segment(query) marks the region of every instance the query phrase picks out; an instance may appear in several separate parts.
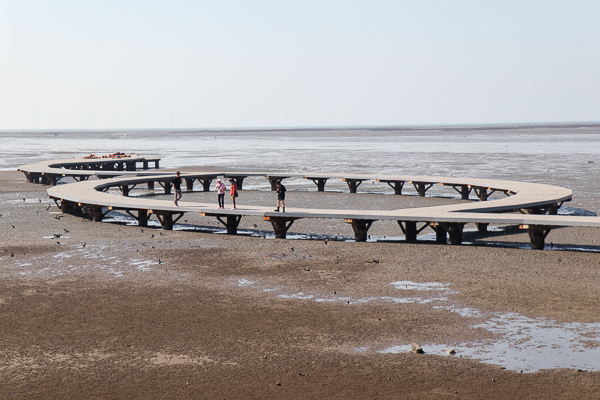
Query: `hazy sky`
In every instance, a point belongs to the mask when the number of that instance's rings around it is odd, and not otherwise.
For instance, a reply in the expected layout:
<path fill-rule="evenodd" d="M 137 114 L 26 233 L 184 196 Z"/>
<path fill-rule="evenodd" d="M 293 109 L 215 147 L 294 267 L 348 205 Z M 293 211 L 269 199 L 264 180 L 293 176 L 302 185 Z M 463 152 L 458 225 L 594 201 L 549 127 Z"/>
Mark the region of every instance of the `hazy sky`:
<path fill-rule="evenodd" d="M 301 0 L 204 1 L 192 0 L 145 1 L 122 0 L 0 0 L 0 129 L 178 128 L 435 124 L 592 121 L 600 121 L 600 0 L 409 1 Z"/>

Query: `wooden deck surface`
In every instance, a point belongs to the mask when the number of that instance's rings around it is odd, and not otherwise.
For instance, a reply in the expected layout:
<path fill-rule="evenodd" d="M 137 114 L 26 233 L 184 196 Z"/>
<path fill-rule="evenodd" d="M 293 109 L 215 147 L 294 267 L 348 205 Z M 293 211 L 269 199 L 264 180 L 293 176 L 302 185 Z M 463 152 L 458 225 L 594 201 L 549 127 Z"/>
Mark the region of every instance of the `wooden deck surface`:
<path fill-rule="evenodd" d="M 507 224 L 528 227 L 533 248 L 535 239 L 537 248 L 543 247 L 543 240 L 552 227 L 571 226 L 600 227 L 600 217 L 552 215 L 562 203 L 571 200 L 572 190 L 560 187 L 533 183 L 486 179 L 407 175 L 370 175 L 366 174 L 288 173 L 229 171 L 191 172 L 182 173 L 181 177 L 192 185 L 194 180 L 202 181 L 206 191 L 212 180 L 218 177 L 237 177 L 240 188 L 244 178 L 262 176 L 269 180 L 273 188 L 275 180 L 291 178 L 302 178 L 316 181 L 319 191 L 323 191 L 326 180 L 337 179 L 347 182 L 350 192 L 355 192 L 362 181 L 382 182 L 394 187 L 396 194 L 400 194 L 403 184 L 413 184 L 421 197 L 433 184 L 453 187 L 467 199 L 472 190 L 476 192 L 480 201 L 441 206 L 391 210 L 348 210 L 305 208 L 288 208 L 285 213 L 273 211 L 272 206 L 254 206 L 242 205 L 234 210 L 219 209 L 213 204 L 181 201 L 177 207 L 169 200 L 160 200 L 127 196 L 129 189 L 138 184 L 160 182 L 165 188 L 166 193 L 170 188 L 170 183 L 175 177 L 174 172 L 147 169 L 134 171 L 65 169 L 65 165 L 73 165 L 89 163 L 111 163 L 111 159 L 69 159 L 41 162 L 19 167 L 24 173 L 50 174 L 75 177 L 85 175 L 106 178 L 99 180 L 83 180 L 77 183 L 55 186 L 48 189 L 49 196 L 57 201 L 92 207 L 102 207 L 169 216 L 190 212 L 196 212 L 205 215 L 227 217 L 230 224 L 237 218 L 247 215 L 260 216 L 273 222 L 274 229 L 284 229 L 274 221 L 291 221 L 302 218 L 325 218 L 342 219 L 352 224 L 357 236 L 364 236 L 374 220 L 393 220 L 403 223 L 423 222 L 436 226 L 444 226 L 456 236 L 456 226 L 460 231 L 457 241 L 461 241 L 462 229 L 465 223 L 486 224 Z M 159 160 L 133 157 L 114 161 L 141 162 Z M 494 192 L 502 192 L 506 194 L 505 198 L 487 200 L 487 195 Z M 121 187 L 124 196 L 104 192 L 111 187 Z"/>
<path fill-rule="evenodd" d="M 124 209 L 142 209 L 181 212 L 200 212 L 239 215 L 281 216 L 301 218 L 329 218 L 443 222 L 485 223 L 567 226 L 600 226 L 600 217 L 587 217 L 552 215 L 514 214 L 506 213 L 570 200 L 573 192 L 569 189 L 542 184 L 480 179 L 464 179 L 404 175 L 392 177 L 399 180 L 416 180 L 429 182 L 478 186 L 508 190 L 517 194 L 503 198 L 480 202 L 476 201 L 462 204 L 385 211 L 373 210 L 349 210 L 298 208 L 288 209 L 285 214 L 272 211 L 272 206 L 241 206 L 234 210 L 220 210 L 213 204 L 195 203 L 182 201 L 177 208 L 172 201 L 122 196 L 101 192 L 104 187 L 113 187 L 125 184 L 133 184 L 145 182 L 148 177 L 121 177 L 96 181 L 88 181 L 53 187 L 47 190 L 50 197 L 78 203 L 91 204 Z M 171 174 L 155 174 L 152 178 L 156 180 L 169 180 L 175 177 Z M 239 174 L 230 172 L 212 172 L 204 175 L 218 176 Z M 183 173 L 181 178 L 203 176 L 202 173 Z M 257 177 L 263 173 L 252 173 Z M 381 178 L 370 176 L 370 180 Z M 384 179 L 392 179 L 389 175 Z"/>

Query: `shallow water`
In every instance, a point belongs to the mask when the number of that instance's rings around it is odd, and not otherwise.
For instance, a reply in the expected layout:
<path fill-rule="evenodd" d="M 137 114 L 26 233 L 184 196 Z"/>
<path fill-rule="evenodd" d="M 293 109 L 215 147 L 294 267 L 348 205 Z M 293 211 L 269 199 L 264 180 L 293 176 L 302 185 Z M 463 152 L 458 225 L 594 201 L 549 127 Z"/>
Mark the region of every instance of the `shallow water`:
<path fill-rule="evenodd" d="M 600 202 L 595 195 L 600 189 L 596 180 L 600 158 L 600 130 L 595 128 L 533 129 L 524 125 L 520 130 L 471 131 L 467 126 L 462 133 L 460 127 L 423 131 L 368 130 L 273 131 L 153 132 L 129 131 L 103 133 L 99 132 L 35 133 L 0 133 L 0 169 L 11 169 L 40 160 L 80 157 L 93 153 L 98 155 L 119 152 L 161 158 L 162 167 L 207 166 L 225 170 L 315 172 L 380 174 L 412 174 L 490 178 L 556 184 L 574 189 L 576 200 L 578 194 L 590 201 L 586 205 L 576 204 L 597 212 L 600 208 Z M 312 189 L 313 183 L 301 180 L 297 183 Z"/>
<path fill-rule="evenodd" d="M 483 329 L 495 335 L 496 338 L 479 342 L 447 344 L 443 343 L 419 343 L 427 354 L 446 356 L 466 357 L 520 372 L 534 372 L 541 369 L 566 368 L 600 371 L 600 323 L 564 323 L 542 318 L 534 319 L 515 313 L 487 313 L 471 308 L 465 308 L 451 298 L 456 293 L 449 283 L 400 281 L 389 283 L 400 291 L 410 292 L 410 296 L 404 296 L 400 293 L 398 297 L 376 296 L 359 298 L 315 293 L 290 291 L 283 286 L 269 287 L 248 278 L 230 279 L 230 284 L 241 288 L 258 290 L 266 294 L 272 294 L 281 300 L 289 300 L 340 303 L 351 305 L 380 302 L 396 304 L 429 304 L 433 310 L 449 311 L 457 314 L 461 317 L 474 319 L 471 329 Z M 411 346 L 408 342 L 384 348 L 379 348 L 372 346 L 363 346 L 354 350 L 360 352 L 399 353 L 411 351 Z M 455 350 L 455 355 L 448 354 L 446 350 Z"/>
<path fill-rule="evenodd" d="M 83 271 L 103 274 L 118 278 L 123 276 L 151 271 L 153 267 L 159 265 L 158 261 L 136 258 L 132 258 L 127 254 L 123 255 L 115 253 L 114 249 L 107 246 L 89 244 L 84 247 L 80 245 L 64 245 L 64 250 L 56 254 L 49 260 L 47 256 L 33 257 L 31 262 L 23 263 L 7 255 L 0 258 L 0 277 L 20 276 L 25 277 L 53 277 L 76 274 Z M 46 239 L 58 239 L 54 236 L 47 236 Z M 61 235 L 61 239 L 68 238 Z M 84 261 L 72 261 L 76 259 Z"/>

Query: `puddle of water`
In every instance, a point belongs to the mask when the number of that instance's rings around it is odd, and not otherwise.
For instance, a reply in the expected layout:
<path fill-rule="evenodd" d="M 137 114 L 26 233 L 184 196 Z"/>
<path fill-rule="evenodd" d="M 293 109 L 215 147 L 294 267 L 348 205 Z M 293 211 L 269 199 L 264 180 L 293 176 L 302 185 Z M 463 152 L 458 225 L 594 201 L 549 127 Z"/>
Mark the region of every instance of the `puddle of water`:
<path fill-rule="evenodd" d="M 541 369 L 570 368 L 596 371 L 600 370 L 600 323 L 564 323 L 542 318 L 531 318 L 515 313 L 486 313 L 476 309 L 459 306 L 447 296 L 456 292 L 451 289 L 449 283 L 431 282 L 398 281 L 389 283 L 399 290 L 425 293 L 432 292 L 433 296 L 427 297 L 420 296 L 400 297 L 383 296 L 356 298 L 335 295 L 323 297 L 317 294 L 301 292 L 275 294 L 279 299 L 324 302 L 334 302 L 358 305 L 373 302 L 388 302 L 396 304 L 431 304 L 432 310 L 441 310 L 453 312 L 464 318 L 477 319 L 477 323 L 471 324 L 471 329 L 484 329 L 496 335 L 499 339 L 491 339 L 479 342 L 453 344 L 425 343 L 421 344 L 426 353 L 437 355 L 465 357 L 492 364 L 501 366 L 507 369 L 523 372 L 534 372 Z M 358 352 L 400 353 L 410 351 L 412 346 L 403 344 L 381 349 L 366 346 L 354 349 Z M 234 279 L 238 286 L 258 289 L 264 292 L 278 292 L 286 289 L 279 287 L 262 289 L 260 283 L 244 278 Z M 455 350 L 455 354 L 448 354 L 449 349 Z"/>
<path fill-rule="evenodd" d="M 0 202 L 0 204 L 18 205 L 27 204 L 53 204 L 52 200 L 37 198 L 20 198 L 18 199 L 13 199 Z"/>
<path fill-rule="evenodd" d="M 28 262 L 24 263 L 10 258 L 0 258 L 0 276 L 61 276 L 67 274 L 71 274 L 88 269 L 93 269 L 97 271 L 101 271 L 116 277 L 121 277 L 129 274 L 143 272 L 151 271 L 152 267 L 159 264 L 157 261 L 138 259 L 132 259 L 122 258 L 112 255 L 107 255 L 115 251 L 105 246 L 98 246 L 88 245 L 85 249 L 80 246 L 71 246 L 71 249 L 51 256 L 51 267 L 43 266 L 48 264 L 48 257 L 35 257 Z M 84 260 L 85 264 L 77 265 L 73 264 L 73 257 L 80 257 Z"/>
<path fill-rule="evenodd" d="M 389 284 L 393 285 L 396 289 L 403 290 L 407 290 L 428 291 L 432 290 L 443 291 L 450 291 L 449 286 L 450 284 L 446 283 L 432 282 L 419 283 L 410 281 L 399 281 L 397 282 L 393 282 Z"/>
<path fill-rule="evenodd" d="M 244 278 L 240 278 L 238 279 L 234 279 L 233 285 L 234 284 L 239 287 L 253 286 L 252 285 L 256 283 L 254 282 Z"/>
<path fill-rule="evenodd" d="M 276 288 L 270 288 L 262 289 L 263 292 L 273 292 L 279 290 L 279 287 L 274 287 Z"/>
<path fill-rule="evenodd" d="M 525 372 L 534 372 L 541 369 L 566 368 L 593 370 L 600 370 L 600 324 L 596 323 L 585 324 L 581 323 L 559 323 L 549 320 L 532 319 L 516 314 L 499 314 L 480 324 L 472 325 L 472 328 L 482 328 L 502 336 L 501 340 L 491 340 L 475 343 L 462 343 L 453 346 L 445 344 L 422 344 L 425 353 L 446 355 L 448 349 L 454 349 L 457 356 L 472 358 L 482 362 L 501 366 L 507 369 Z M 398 345 L 377 351 L 381 353 L 403 353 L 411 350 L 411 345 Z"/>
<path fill-rule="evenodd" d="M 500 336 L 500 339 L 488 340 L 476 343 L 462 343 L 455 346 L 444 344 L 433 344 L 423 345 L 425 352 L 432 354 L 446 354 L 446 350 L 453 349 L 461 356 L 478 360 L 483 362 L 502 366 L 508 369 L 526 372 L 534 372 L 540 369 L 569 368 L 600 370 L 600 323 L 561 323 L 543 318 L 535 319 L 515 313 L 491 313 L 487 314 L 475 309 L 458 307 L 449 300 L 444 304 L 437 304 L 433 309 L 447 310 L 468 318 L 486 318 L 485 322 L 472 325 L 473 329 L 481 328 Z M 436 283 L 416 284 L 392 282 L 396 288 L 415 287 L 410 290 L 423 290 L 423 287 L 433 287 L 443 291 L 448 285 Z M 406 344 L 377 351 L 383 353 L 396 353 L 410 351 L 411 347 Z"/>
<path fill-rule="evenodd" d="M 597 213 L 580 208 L 566 206 L 562 205 L 558 210 L 558 214 L 560 215 L 581 216 L 597 216 Z"/>
<path fill-rule="evenodd" d="M 305 300 L 312 299 L 315 297 L 312 295 L 307 295 L 302 292 L 297 292 L 299 293 L 291 294 L 283 294 L 276 296 L 285 299 L 296 299 Z"/>
<path fill-rule="evenodd" d="M 135 260 L 130 260 L 129 265 L 133 266 L 136 270 L 141 271 L 150 271 L 152 265 L 156 265 L 157 263 L 153 261 L 145 260 L 141 260 L 133 259 Z"/>

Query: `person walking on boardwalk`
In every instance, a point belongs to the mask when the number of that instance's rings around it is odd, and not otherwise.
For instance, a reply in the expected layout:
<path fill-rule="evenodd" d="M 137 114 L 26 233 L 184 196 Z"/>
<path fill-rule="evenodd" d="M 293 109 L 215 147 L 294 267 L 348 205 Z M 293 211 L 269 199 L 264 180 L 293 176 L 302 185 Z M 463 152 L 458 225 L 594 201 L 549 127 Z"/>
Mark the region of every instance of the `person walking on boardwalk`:
<path fill-rule="evenodd" d="M 215 190 L 218 194 L 218 199 L 219 209 L 223 209 L 224 207 L 224 195 L 227 189 L 225 184 L 220 181 L 222 180 L 218 179 L 217 178 Z"/>
<path fill-rule="evenodd" d="M 229 179 L 230 185 L 230 193 L 232 200 L 232 205 L 233 203 L 232 209 L 236 209 L 236 197 L 238 197 L 238 195 L 237 184 L 233 178 L 231 178 Z"/>
<path fill-rule="evenodd" d="M 174 189 L 175 195 L 175 197 L 174 202 L 177 207 L 178 205 L 178 201 L 181 199 L 182 195 L 181 186 L 182 180 L 180 176 L 180 171 L 176 171 L 176 178 L 172 181 L 172 185 Z"/>
<path fill-rule="evenodd" d="M 279 212 L 280 209 L 280 205 L 282 208 L 282 212 L 285 212 L 285 194 L 286 190 L 285 186 L 281 183 L 280 179 L 277 183 L 276 189 L 277 193 L 277 208 L 273 211 Z"/>

